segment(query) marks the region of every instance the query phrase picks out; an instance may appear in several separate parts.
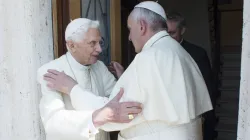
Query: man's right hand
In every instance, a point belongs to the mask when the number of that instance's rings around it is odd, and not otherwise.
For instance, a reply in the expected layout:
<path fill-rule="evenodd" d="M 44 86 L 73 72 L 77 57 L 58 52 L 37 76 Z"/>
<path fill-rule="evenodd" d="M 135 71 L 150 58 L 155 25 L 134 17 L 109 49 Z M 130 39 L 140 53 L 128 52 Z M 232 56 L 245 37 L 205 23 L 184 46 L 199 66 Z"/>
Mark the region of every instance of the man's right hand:
<path fill-rule="evenodd" d="M 108 103 L 102 108 L 98 110 L 95 111 L 92 116 L 94 126 L 97 127 L 98 127 L 105 124 L 106 123 L 110 122 L 121 123 L 128 123 L 132 121 L 134 119 L 129 118 L 129 115 L 133 115 L 133 118 L 137 116 L 138 114 L 142 112 L 142 104 L 137 102 L 124 102 L 120 103 L 119 101 L 121 98 L 124 92 L 124 91 L 122 88 L 119 93 Z"/>

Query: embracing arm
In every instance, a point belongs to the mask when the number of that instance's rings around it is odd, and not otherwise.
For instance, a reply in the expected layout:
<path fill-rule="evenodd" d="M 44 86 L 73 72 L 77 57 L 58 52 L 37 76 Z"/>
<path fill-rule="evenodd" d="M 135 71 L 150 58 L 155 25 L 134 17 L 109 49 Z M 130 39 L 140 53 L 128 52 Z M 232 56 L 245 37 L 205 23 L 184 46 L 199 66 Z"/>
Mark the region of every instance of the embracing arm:
<path fill-rule="evenodd" d="M 48 70 L 49 73 L 45 74 L 45 77 L 56 79 L 60 83 L 54 83 L 57 84 L 50 87 L 53 89 L 58 90 L 69 95 L 71 99 L 72 105 L 76 110 L 95 110 L 103 107 L 107 104 L 109 100 L 108 98 L 113 88 L 116 83 L 116 79 L 115 78 L 112 74 L 107 68 L 104 64 L 103 62 L 98 61 L 96 65 L 93 66 L 93 69 L 95 69 L 97 74 L 98 79 L 102 82 L 103 87 L 104 97 L 100 96 L 98 96 L 91 91 L 87 90 L 81 88 L 76 81 L 69 76 L 64 73 L 59 72 L 55 70 Z M 53 77 L 56 75 L 58 77 Z M 62 86 L 64 87 L 59 87 Z"/>
<path fill-rule="evenodd" d="M 70 93 L 70 97 L 72 102 L 73 107 L 77 110 L 85 110 L 89 108 L 94 109 L 98 109 L 104 107 L 109 101 L 109 99 L 108 98 L 112 91 L 116 83 L 116 80 L 114 76 L 113 75 L 104 64 L 103 62 L 99 62 L 99 60 L 95 66 L 95 67 L 97 71 L 99 79 L 102 80 L 103 85 L 104 89 L 104 93 L 105 97 L 98 96 L 91 92 L 86 90 L 83 90 L 79 85 L 75 85 L 72 89 Z"/>
<path fill-rule="evenodd" d="M 88 110 L 94 113 L 93 114 L 92 116 L 94 125 L 96 125 L 93 127 L 97 127 L 102 125 L 108 122 L 112 122 L 127 123 L 131 121 L 127 116 L 130 112 L 136 115 L 141 112 L 141 105 L 140 103 L 132 102 L 127 102 L 119 103 L 119 101 L 123 94 L 123 90 L 119 90 L 121 91 L 111 100 L 101 108 L 96 110 L 94 112 L 90 109 L 91 105 L 89 105 L 89 108 L 86 108 L 85 105 L 88 106 L 84 101 L 88 100 L 88 102 L 90 102 L 96 106 L 99 104 L 103 105 L 103 102 L 99 103 L 98 102 L 99 99 L 103 99 L 103 97 L 96 96 L 91 94 L 92 93 L 85 94 L 88 92 L 83 92 L 79 89 L 78 95 L 84 94 L 83 95 L 85 96 L 78 96 L 79 98 L 78 97 L 79 102 L 77 101 L 72 101 L 77 103 L 78 108 L 74 108 L 77 110 Z M 49 82 L 48 86 L 52 89 L 56 91 L 59 91 L 64 94 L 72 94 L 73 90 L 72 88 L 76 86 L 77 83 L 70 77 L 64 73 L 63 72 L 59 72 L 55 70 L 49 70 L 44 76 L 45 80 Z M 132 108 L 135 107 L 137 108 Z"/>
<path fill-rule="evenodd" d="M 76 139 L 88 138 L 90 135 L 89 136 L 90 129 L 89 131 L 88 125 L 92 118 L 92 116 L 93 110 L 81 111 L 70 110 L 66 110 L 62 95 L 58 92 L 51 90 L 47 88 L 47 82 L 43 80 L 43 74 L 47 72 L 47 70 L 43 69 L 39 69 L 37 75 L 38 73 L 38 81 L 41 85 L 42 97 L 39 108 L 42 121 L 43 122 L 47 137 L 63 138 Z"/>

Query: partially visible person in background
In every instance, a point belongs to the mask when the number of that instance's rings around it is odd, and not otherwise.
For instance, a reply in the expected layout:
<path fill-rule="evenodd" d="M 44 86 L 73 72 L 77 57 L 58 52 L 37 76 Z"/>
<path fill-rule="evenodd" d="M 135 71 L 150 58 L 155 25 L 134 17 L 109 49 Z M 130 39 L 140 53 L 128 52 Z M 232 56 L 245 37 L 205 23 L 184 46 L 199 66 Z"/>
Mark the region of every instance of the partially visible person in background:
<path fill-rule="evenodd" d="M 187 41 L 183 38 L 183 36 L 186 30 L 186 21 L 185 19 L 180 13 L 171 11 L 173 12 L 171 12 L 167 13 L 167 21 L 168 31 L 169 35 L 181 44 L 184 49 L 188 52 L 195 61 L 197 64 L 202 74 L 207 86 L 213 106 L 214 107 L 215 107 L 216 101 L 216 96 L 214 90 L 212 70 L 208 56 L 206 52 L 203 48 L 193 44 Z M 204 135 L 204 140 L 213 140 L 215 136 L 215 130 L 214 132 L 216 121 L 216 119 L 215 115 L 214 110 L 213 110 L 204 114 Z"/>

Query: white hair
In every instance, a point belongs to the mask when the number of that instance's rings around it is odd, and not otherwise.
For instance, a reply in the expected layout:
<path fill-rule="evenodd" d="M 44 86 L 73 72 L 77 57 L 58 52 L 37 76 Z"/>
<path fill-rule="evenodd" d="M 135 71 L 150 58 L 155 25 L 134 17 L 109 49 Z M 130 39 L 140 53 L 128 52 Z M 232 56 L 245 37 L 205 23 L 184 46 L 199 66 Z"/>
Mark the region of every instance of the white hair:
<path fill-rule="evenodd" d="M 67 27 L 65 31 L 65 40 L 66 42 L 72 40 L 70 41 L 77 42 L 83 39 L 85 34 L 88 30 L 90 28 L 96 28 L 98 29 L 100 25 L 99 22 L 100 21 L 95 21 L 85 18 L 80 18 L 76 19 L 70 22 Z"/>
<path fill-rule="evenodd" d="M 130 16 L 134 19 L 132 20 L 138 21 L 143 20 L 148 24 L 152 31 L 158 31 L 167 29 L 167 26 L 166 21 L 163 17 L 156 13 L 150 10 L 143 8 L 136 7 L 131 13 Z"/>

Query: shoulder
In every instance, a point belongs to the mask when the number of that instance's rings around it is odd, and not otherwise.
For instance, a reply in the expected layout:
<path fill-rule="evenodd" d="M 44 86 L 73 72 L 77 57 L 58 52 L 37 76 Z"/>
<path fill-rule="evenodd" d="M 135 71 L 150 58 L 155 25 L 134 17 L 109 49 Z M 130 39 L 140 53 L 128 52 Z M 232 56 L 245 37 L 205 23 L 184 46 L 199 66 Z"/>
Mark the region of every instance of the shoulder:
<path fill-rule="evenodd" d="M 60 71 L 64 70 L 63 69 L 62 66 L 65 58 L 64 58 L 65 56 L 64 55 L 62 56 L 61 57 L 54 60 L 52 60 L 49 62 L 44 64 L 39 68 L 38 68 L 37 72 L 37 76 L 39 77 L 45 75 L 43 74 L 47 73 L 47 70 L 50 69 L 54 69 Z"/>
<path fill-rule="evenodd" d="M 165 62 L 169 59 L 173 57 L 174 54 L 175 56 L 175 51 L 170 48 L 167 49 L 165 45 L 165 49 L 164 47 L 161 47 L 157 46 L 159 47 L 154 47 L 144 51 L 137 54 L 134 60 L 135 60 L 136 65 L 140 66 L 141 65 L 148 65 L 150 67 L 153 65 L 151 64 L 156 64 L 160 63 Z"/>
<path fill-rule="evenodd" d="M 182 44 L 182 45 L 187 51 L 191 51 L 201 55 L 207 55 L 206 50 L 203 48 L 199 46 L 189 42 L 185 40 L 184 41 Z"/>

